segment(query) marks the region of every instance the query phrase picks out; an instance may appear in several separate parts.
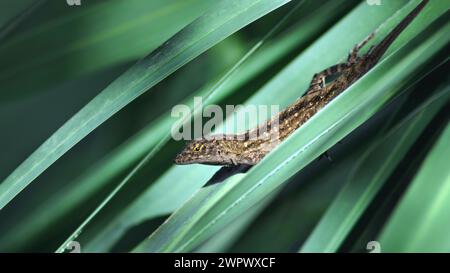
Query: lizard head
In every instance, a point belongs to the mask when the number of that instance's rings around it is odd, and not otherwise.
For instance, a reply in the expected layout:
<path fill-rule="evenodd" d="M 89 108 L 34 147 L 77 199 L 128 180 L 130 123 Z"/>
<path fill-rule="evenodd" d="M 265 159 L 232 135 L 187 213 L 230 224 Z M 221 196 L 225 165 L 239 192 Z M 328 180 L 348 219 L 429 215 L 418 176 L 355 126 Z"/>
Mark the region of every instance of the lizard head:
<path fill-rule="evenodd" d="M 226 165 L 227 158 L 227 152 L 218 140 L 195 139 L 187 143 L 183 150 L 177 155 L 175 159 L 175 163 L 180 165 L 189 164 L 196 164 L 194 163 L 213 165 Z"/>

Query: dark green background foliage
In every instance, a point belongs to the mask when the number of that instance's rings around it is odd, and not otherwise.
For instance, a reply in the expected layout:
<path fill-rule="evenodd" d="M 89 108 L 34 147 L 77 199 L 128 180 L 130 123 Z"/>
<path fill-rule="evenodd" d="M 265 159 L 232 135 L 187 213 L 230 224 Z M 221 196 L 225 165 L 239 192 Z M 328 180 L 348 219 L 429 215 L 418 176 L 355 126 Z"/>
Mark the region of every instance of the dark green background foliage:
<path fill-rule="evenodd" d="M 230 177 L 224 182 L 203 187 L 220 167 L 199 165 L 175 166 L 172 159 L 184 144 L 171 139 L 170 129 L 177 120 L 170 116 L 172 106 L 183 103 L 192 106 L 194 96 L 202 96 L 205 105 L 218 104 L 279 105 L 282 109 L 303 94 L 315 73 L 345 59 L 350 49 L 375 29 L 380 28 L 372 44 L 379 42 L 420 0 L 380 1 L 382 5 L 369 5 L 367 1 L 210 0 L 81 0 L 81 6 L 68 6 L 66 1 L 0 0 L 0 145 L 0 252 L 63 252 L 70 241 L 79 241 L 82 252 L 192 252 L 367 252 L 368 241 L 379 241 L 382 252 L 450 252 L 450 170 L 448 160 L 450 150 L 448 54 L 450 25 L 449 0 L 433 0 L 395 42 L 378 65 L 315 116 L 248 172 Z M 316 159 L 328 149 L 333 161 Z"/>

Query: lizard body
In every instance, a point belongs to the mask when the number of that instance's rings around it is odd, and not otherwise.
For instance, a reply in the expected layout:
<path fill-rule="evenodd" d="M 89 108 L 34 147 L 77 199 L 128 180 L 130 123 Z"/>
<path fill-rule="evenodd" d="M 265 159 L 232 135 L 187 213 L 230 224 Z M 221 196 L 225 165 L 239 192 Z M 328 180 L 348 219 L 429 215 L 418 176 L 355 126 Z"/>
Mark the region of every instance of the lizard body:
<path fill-rule="evenodd" d="M 346 63 L 338 64 L 314 75 L 306 94 L 284 110 L 268 121 L 242 134 L 225 136 L 221 135 L 194 140 L 188 143 L 175 159 L 175 164 L 191 164 L 198 163 L 202 164 L 230 166 L 241 165 L 255 165 L 268 153 L 327 104 L 375 66 L 392 43 L 420 12 L 429 0 L 424 0 L 407 15 L 380 43 L 374 46 L 364 55 L 358 57 L 358 52 L 368 41 L 374 37 L 373 33 L 353 48 L 349 55 Z M 325 84 L 326 78 L 333 75 L 338 75 L 331 83 Z M 258 135 L 259 131 L 265 133 Z"/>

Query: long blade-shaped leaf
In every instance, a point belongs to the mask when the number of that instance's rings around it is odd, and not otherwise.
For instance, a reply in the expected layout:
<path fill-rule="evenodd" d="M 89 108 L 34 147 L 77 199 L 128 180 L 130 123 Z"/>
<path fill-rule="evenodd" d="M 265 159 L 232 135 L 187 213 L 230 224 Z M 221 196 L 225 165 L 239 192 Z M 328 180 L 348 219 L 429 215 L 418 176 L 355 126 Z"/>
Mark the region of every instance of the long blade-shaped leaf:
<path fill-rule="evenodd" d="M 182 168 L 169 171 L 168 173 L 163 175 L 138 198 L 128 205 L 124 212 L 120 213 L 117 217 L 106 226 L 102 223 L 97 224 L 99 230 L 94 239 L 89 239 L 88 242 L 83 242 L 83 235 L 79 238 L 83 243 L 85 251 L 104 251 L 106 246 L 110 245 L 129 228 L 141 222 L 152 218 L 164 213 L 169 213 L 177 208 L 203 184 L 209 173 L 208 171 L 202 180 L 198 175 L 206 172 L 204 169 L 200 171 L 186 172 Z M 322 17 L 313 16 L 303 19 L 300 24 L 290 31 L 280 40 L 272 45 L 269 40 L 267 46 L 262 48 L 252 56 L 239 68 L 239 72 L 232 76 L 232 80 L 227 81 L 218 91 L 215 99 L 235 88 L 245 79 L 270 64 L 274 57 L 285 51 L 284 47 L 294 41 L 301 41 L 305 42 L 319 30 L 328 20 L 332 20 L 340 11 L 348 8 L 345 3 L 336 2 L 335 4 L 328 4 L 321 7 L 314 15 L 322 15 L 328 19 L 324 21 Z M 173 180 L 181 176 L 186 181 L 174 187 Z M 161 192 L 169 193 L 162 198 Z M 171 122 L 169 118 L 168 131 L 169 132 Z M 147 209 L 141 209 L 144 205 Z M 211 168 L 206 168 L 206 170 L 211 170 Z M 188 179 L 191 175 L 193 179 Z M 214 98 L 211 102 L 215 102 Z"/>
<path fill-rule="evenodd" d="M 448 162 L 448 157 L 450 153 L 450 126 L 448 123 L 445 129 L 434 146 L 424 162 L 418 173 L 385 227 L 380 238 L 381 251 L 386 252 L 448 252 L 450 249 L 450 218 L 448 214 L 450 210 L 450 170 Z"/>
<path fill-rule="evenodd" d="M 450 94 L 450 89 L 447 89 L 432 98 L 416 111 L 406 118 L 404 122 L 394 128 L 386 135 L 364 152 L 364 154 L 360 160 L 355 162 L 355 166 L 350 173 L 346 184 L 336 198 L 306 242 L 301 249 L 302 252 L 336 252 L 358 220 L 397 165 L 403 160 L 406 153 L 433 117 L 446 102 Z"/>
<path fill-rule="evenodd" d="M 315 158 L 367 119 L 402 88 L 406 82 L 421 73 L 432 56 L 448 43 L 449 38 L 444 34 L 450 27 L 447 23 L 444 27 L 441 19 L 439 31 L 423 33 L 423 41 L 415 40 L 381 63 L 298 130 L 257 165 L 238 183 L 234 179 L 212 190 L 207 188 L 202 190 L 169 218 L 152 236 L 137 247 L 134 251 L 189 251 L 207 238 L 218 229 L 229 223 L 244 211 L 260 200 Z M 405 32 L 403 37 L 410 37 L 424 28 L 445 11 L 436 6 L 427 14 L 434 14 L 429 17 L 416 20 L 416 25 Z M 287 83 L 295 86 L 295 80 Z M 411 7 L 415 3 L 411 2 L 407 7 Z M 403 14 L 398 16 L 403 16 L 408 11 L 405 9 Z"/>
<path fill-rule="evenodd" d="M 0 99 L 14 99 L 41 92 L 56 85 L 109 67 L 141 58 L 161 44 L 185 26 L 203 13 L 212 3 L 207 0 L 129 0 L 125 2 L 118 0 L 110 1 L 97 1 L 74 8 L 67 5 L 62 14 L 57 13 L 48 11 L 50 19 L 43 23 L 33 26 L 0 45 L 0 55 L 3 65 L 0 69 Z M 47 5 L 56 6 L 55 1 L 48 1 Z M 31 8 L 26 11 L 31 13 Z"/>
<path fill-rule="evenodd" d="M 221 1 L 206 13 L 169 40 L 151 54 L 137 63 L 112 83 L 57 131 L 30 156 L 9 176 L 0 185 L 0 210 L 39 175 L 79 141 L 114 114 L 143 93 L 182 66 L 209 48 L 241 28 L 289 1 L 290 0 L 276 0 L 272 1 L 252 0 L 241 1 L 235 0 Z"/>
<path fill-rule="evenodd" d="M 172 185 L 156 183 L 155 187 L 151 187 L 154 191 L 151 190 L 146 193 L 127 208 L 125 213 L 121 214 L 105 229 L 88 246 L 88 251 L 105 251 L 102 248 L 109 246 L 130 226 L 141 220 L 170 211 L 177 207 L 194 191 L 201 186 L 202 179 L 200 180 L 194 179 L 194 185 L 188 185 L 184 184 L 176 190 Z M 235 72 L 239 69 L 246 69 L 242 72 L 248 72 L 253 70 L 252 62 L 245 63 L 250 58 L 256 59 L 254 53 L 265 43 L 267 39 L 275 33 L 279 28 L 303 3 L 303 0 L 297 4 L 295 8 L 288 13 L 257 43 L 206 93 L 205 103 L 209 104 L 225 94 L 233 90 L 232 86 L 236 87 L 236 83 L 240 83 L 244 79 L 250 75 L 243 73 L 244 77 L 236 77 Z M 69 242 L 79 235 L 81 232 L 112 197 L 128 183 L 132 178 L 151 158 L 155 156 L 162 146 L 168 142 L 170 138 L 170 130 L 167 130 L 167 135 L 142 159 L 105 200 L 76 230 L 66 241 Z M 170 181 L 181 175 L 168 172 L 163 177 L 162 181 Z M 154 193 L 160 196 L 162 192 L 168 192 L 166 188 L 168 185 L 171 190 L 167 198 L 155 198 Z M 152 209 L 146 210 L 142 210 L 142 205 L 146 206 L 153 205 Z M 236 78 L 233 85 L 226 85 L 231 78 Z M 64 244 L 59 248 L 58 252 L 62 251 Z M 194 116 L 198 109 L 194 109 Z M 244 64 L 251 65 L 246 67 Z M 177 124 L 181 126 L 181 122 Z M 151 201 L 147 201 L 148 197 Z M 195 175 L 195 172 L 191 174 Z M 169 178 L 169 180 L 163 178 Z M 156 203 L 152 201 L 156 200 Z"/>

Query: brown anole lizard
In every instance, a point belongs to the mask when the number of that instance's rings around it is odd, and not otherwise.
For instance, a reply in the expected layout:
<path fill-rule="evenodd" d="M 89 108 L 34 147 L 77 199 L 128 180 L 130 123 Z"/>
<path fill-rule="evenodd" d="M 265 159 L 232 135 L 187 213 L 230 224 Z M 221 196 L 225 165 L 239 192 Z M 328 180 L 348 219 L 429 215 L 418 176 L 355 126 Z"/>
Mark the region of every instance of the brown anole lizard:
<path fill-rule="evenodd" d="M 363 56 L 358 56 L 358 52 L 368 41 L 374 37 L 374 32 L 353 48 L 348 57 L 347 62 L 335 65 L 315 75 L 305 95 L 273 118 L 257 127 L 242 134 L 224 137 L 220 136 L 191 140 L 175 158 L 175 164 L 193 164 L 198 163 L 203 164 L 229 166 L 243 165 L 251 166 L 256 164 L 277 145 L 302 125 L 327 104 L 365 74 L 376 65 L 391 44 L 421 11 L 430 0 L 424 0 L 407 15 L 380 43 L 372 47 Z M 251 136 L 262 129 L 266 131 L 265 136 L 255 138 Z M 325 84 L 326 77 L 337 76 L 331 83 Z"/>

